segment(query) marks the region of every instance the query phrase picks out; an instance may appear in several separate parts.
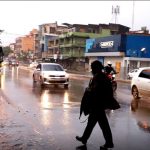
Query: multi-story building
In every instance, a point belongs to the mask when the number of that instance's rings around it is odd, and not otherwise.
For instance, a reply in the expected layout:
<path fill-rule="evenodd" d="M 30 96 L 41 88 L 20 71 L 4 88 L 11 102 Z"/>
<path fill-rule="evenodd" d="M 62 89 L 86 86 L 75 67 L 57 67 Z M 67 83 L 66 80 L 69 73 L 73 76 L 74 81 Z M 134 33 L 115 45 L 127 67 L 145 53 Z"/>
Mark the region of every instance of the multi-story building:
<path fill-rule="evenodd" d="M 54 54 L 59 51 L 58 39 L 58 35 L 63 31 L 66 31 L 64 30 L 68 28 L 65 26 L 58 26 L 56 21 L 55 23 L 54 23 L 50 23 L 39 25 L 39 34 L 40 46 L 39 53 L 41 53 L 41 56 L 42 58 L 53 57 Z"/>
<path fill-rule="evenodd" d="M 38 41 L 36 37 L 37 37 L 38 33 L 37 29 L 33 29 L 29 34 L 24 36 L 25 37 L 18 37 L 16 40 L 16 48 L 15 46 L 16 51 L 20 52 L 21 51 L 25 52 L 32 51 L 30 52 L 35 52 L 38 47 L 37 48 L 38 44 Z"/>
<path fill-rule="evenodd" d="M 84 56 L 85 47 L 86 43 L 86 39 L 99 37 L 103 35 L 103 36 L 110 35 L 110 32 L 106 29 L 100 29 L 99 25 L 95 25 L 91 24 L 88 25 L 74 24 L 73 25 L 65 23 L 68 27 L 68 31 L 65 33 L 61 33 L 63 34 L 59 35 L 59 40 L 60 52 L 63 56 L 63 58 L 70 57 L 79 58 L 83 58 Z"/>
<path fill-rule="evenodd" d="M 63 56 L 63 58 L 69 57 L 80 58 L 85 58 L 84 56 L 85 50 L 86 40 L 91 38 L 104 37 L 110 35 L 122 33 L 125 33 L 129 31 L 129 28 L 125 26 L 116 24 L 107 24 L 109 25 L 103 24 L 97 24 L 99 25 L 93 24 L 84 25 L 80 24 L 72 24 L 64 23 L 68 28 L 67 32 L 63 33 L 60 35 L 59 36 L 59 46 L 60 52 Z"/>
<path fill-rule="evenodd" d="M 15 45 L 15 49 L 16 53 L 20 53 L 22 49 L 22 37 L 18 37 L 17 39 L 16 37 Z"/>
<path fill-rule="evenodd" d="M 38 57 L 39 43 L 39 31 L 37 29 L 33 29 L 30 33 L 29 35 L 32 37 L 33 43 L 33 51 L 32 51 L 34 56 L 37 57 Z"/>
<path fill-rule="evenodd" d="M 99 25 L 91 24 L 86 25 L 78 24 L 71 24 L 65 23 L 62 25 L 58 26 L 56 21 L 55 23 L 50 23 L 39 25 L 39 36 L 40 46 L 39 53 L 41 53 L 41 57 L 44 58 L 66 58 L 70 57 L 79 58 L 83 58 L 84 56 L 86 41 L 86 39 L 100 37 L 102 37 L 114 34 L 123 33 L 129 31 L 129 28 L 121 25 L 111 24 L 105 25 L 107 24 L 97 24 Z"/>
<path fill-rule="evenodd" d="M 20 53 L 18 54 L 24 53 L 28 53 L 30 57 L 34 58 L 32 57 L 36 56 L 36 52 L 37 54 L 39 47 L 38 49 L 39 44 L 38 35 L 38 31 L 37 29 L 33 29 L 29 34 L 24 36 L 25 37 L 20 37 L 16 38 L 15 49 L 15 53 Z"/>

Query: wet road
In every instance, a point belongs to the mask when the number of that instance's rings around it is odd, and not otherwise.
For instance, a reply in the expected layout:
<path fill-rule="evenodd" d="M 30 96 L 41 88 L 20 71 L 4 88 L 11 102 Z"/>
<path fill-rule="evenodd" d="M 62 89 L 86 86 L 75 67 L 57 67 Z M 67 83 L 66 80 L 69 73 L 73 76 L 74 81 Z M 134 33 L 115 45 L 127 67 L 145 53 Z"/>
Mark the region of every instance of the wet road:
<path fill-rule="evenodd" d="M 87 85 L 89 79 L 71 76 L 69 89 L 67 90 L 60 86 L 56 87 L 51 86 L 41 89 L 39 85 L 32 82 L 32 73 L 18 68 L 6 68 L 1 76 L 0 103 L 0 150 L 72 150 L 79 149 L 98 150 L 100 145 L 104 144 L 104 140 L 101 131 L 97 124 L 87 144 L 87 148 L 78 148 L 81 144 L 75 140 L 75 135 L 82 135 L 86 123 L 79 123 L 87 118 L 82 116 L 81 120 L 78 120 L 80 102 L 84 89 Z M 144 98 L 139 101 L 133 100 L 130 91 L 130 85 L 126 83 L 120 83 L 116 94 L 117 98 L 121 105 L 121 109 L 114 111 L 108 112 L 108 117 L 112 131 L 116 150 L 149 150 L 150 144 L 150 100 Z"/>

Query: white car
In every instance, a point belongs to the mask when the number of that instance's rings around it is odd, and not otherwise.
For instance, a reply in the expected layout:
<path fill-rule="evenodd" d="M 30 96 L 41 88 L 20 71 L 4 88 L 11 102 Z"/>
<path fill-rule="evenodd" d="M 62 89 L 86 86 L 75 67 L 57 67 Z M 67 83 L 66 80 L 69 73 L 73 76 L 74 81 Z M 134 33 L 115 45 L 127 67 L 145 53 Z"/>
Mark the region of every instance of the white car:
<path fill-rule="evenodd" d="M 131 81 L 131 92 L 134 98 L 137 99 L 141 97 L 142 95 L 144 96 L 148 96 L 149 98 L 150 94 L 150 67 L 142 67 L 144 68 L 139 68 L 135 75 L 134 76 Z"/>
<path fill-rule="evenodd" d="M 33 73 L 33 81 L 35 82 L 39 82 L 41 86 L 48 85 L 62 85 L 65 87 L 63 88 L 68 88 L 69 82 L 69 76 L 61 65 L 56 63 L 39 63 Z"/>
<path fill-rule="evenodd" d="M 127 79 L 132 79 L 134 75 L 135 75 L 138 70 L 139 69 L 134 69 L 130 71 L 127 75 Z"/>

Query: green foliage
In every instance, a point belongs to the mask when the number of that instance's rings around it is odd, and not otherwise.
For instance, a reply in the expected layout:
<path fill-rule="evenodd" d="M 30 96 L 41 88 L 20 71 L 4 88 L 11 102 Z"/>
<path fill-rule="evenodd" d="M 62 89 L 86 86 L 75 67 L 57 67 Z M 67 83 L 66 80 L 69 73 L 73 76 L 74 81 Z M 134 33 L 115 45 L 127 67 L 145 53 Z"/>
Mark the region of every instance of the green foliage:
<path fill-rule="evenodd" d="M 13 52 L 10 48 L 9 46 L 5 46 L 7 47 L 3 47 L 4 56 L 6 57 L 11 53 Z"/>

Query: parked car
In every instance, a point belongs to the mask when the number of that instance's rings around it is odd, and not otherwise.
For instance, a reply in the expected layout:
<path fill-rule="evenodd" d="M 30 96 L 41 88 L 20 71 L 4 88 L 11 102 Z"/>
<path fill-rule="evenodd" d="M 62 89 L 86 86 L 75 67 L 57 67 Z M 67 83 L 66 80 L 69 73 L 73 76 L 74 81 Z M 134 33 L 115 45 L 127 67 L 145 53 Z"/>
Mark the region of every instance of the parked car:
<path fill-rule="evenodd" d="M 139 69 L 134 69 L 130 71 L 129 72 L 127 75 L 127 79 L 132 79 L 134 75 L 135 75 L 138 70 Z"/>
<path fill-rule="evenodd" d="M 131 92 L 134 98 L 137 99 L 141 97 L 142 95 L 145 96 L 150 96 L 150 67 L 142 67 L 144 68 L 139 68 L 137 72 L 135 74 L 131 81 Z"/>
<path fill-rule="evenodd" d="M 56 63 L 39 63 L 33 73 L 33 82 L 38 82 L 42 85 L 40 86 L 49 85 L 62 85 L 65 87 L 63 88 L 68 88 L 69 82 L 69 77 L 64 68 L 60 65 Z"/>

